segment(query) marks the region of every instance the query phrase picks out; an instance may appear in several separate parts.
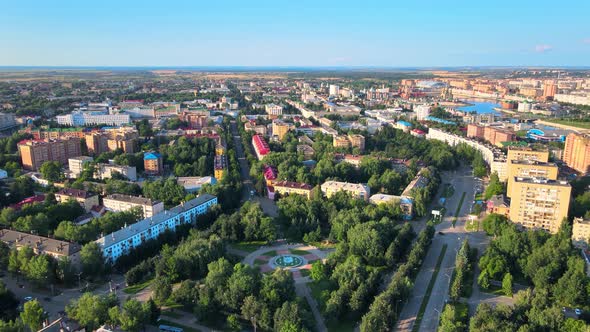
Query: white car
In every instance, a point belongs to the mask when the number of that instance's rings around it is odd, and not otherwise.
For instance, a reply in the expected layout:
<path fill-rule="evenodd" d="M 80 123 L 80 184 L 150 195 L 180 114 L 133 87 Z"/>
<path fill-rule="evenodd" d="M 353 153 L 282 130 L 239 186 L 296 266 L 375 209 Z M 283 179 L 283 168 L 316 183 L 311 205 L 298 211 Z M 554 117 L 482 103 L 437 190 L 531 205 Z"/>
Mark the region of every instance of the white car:
<path fill-rule="evenodd" d="M 577 308 L 574 310 L 576 315 L 579 316 L 583 313 L 582 312 L 580 309 Z"/>
<path fill-rule="evenodd" d="M 28 302 L 34 299 L 30 296 L 28 296 L 24 298 L 25 303 L 26 302 Z"/>

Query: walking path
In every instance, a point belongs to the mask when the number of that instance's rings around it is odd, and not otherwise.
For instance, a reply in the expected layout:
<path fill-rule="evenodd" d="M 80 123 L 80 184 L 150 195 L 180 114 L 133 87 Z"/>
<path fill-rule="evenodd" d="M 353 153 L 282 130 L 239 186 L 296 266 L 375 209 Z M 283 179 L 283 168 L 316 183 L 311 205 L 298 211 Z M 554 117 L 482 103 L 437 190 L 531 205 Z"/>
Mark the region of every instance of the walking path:
<path fill-rule="evenodd" d="M 298 295 L 305 298 L 310 306 L 311 310 L 316 322 L 316 330 L 319 332 L 326 332 L 328 331 L 323 318 L 318 308 L 318 304 L 312 296 L 309 288 L 306 283 L 295 284 L 297 296 Z"/>

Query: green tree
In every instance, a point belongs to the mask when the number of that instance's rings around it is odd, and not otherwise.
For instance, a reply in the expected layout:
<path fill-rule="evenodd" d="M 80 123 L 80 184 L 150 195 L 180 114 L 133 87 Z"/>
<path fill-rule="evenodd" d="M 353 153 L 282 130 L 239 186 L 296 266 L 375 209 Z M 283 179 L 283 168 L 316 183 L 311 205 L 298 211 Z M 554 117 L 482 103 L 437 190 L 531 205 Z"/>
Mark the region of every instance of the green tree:
<path fill-rule="evenodd" d="M 327 276 L 326 275 L 326 269 L 322 261 L 320 260 L 316 260 L 318 261 L 313 262 L 311 266 L 310 277 L 315 281 L 320 281 L 324 280 Z"/>
<path fill-rule="evenodd" d="M 25 303 L 23 307 L 23 311 L 20 316 L 24 324 L 29 327 L 30 331 L 38 331 L 42 326 L 44 318 L 44 310 L 38 300 L 34 299 Z"/>
<path fill-rule="evenodd" d="M 485 191 L 485 198 L 489 200 L 492 196 L 500 194 L 504 192 L 505 192 L 505 190 L 504 186 L 500 181 L 497 173 L 495 172 L 490 175 L 490 180 L 488 186 Z"/>
<path fill-rule="evenodd" d="M 153 291 L 154 300 L 158 303 L 162 304 L 171 296 L 172 292 L 172 287 L 168 278 L 163 276 L 158 276 L 152 283 L 151 287 Z"/>
<path fill-rule="evenodd" d="M 101 275 L 105 268 L 105 264 L 102 251 L 99 245 L 94 242 L 90 242 L 82 247 L 80 254 L 80 259 L 83 272 L 85 276 L 95 277 Z"/>
<path fill-rule="evenodd" d="M 513 285 L 512 275 L 510 273 L 506 273 L 503 278 L 502 283 L 502 288 L 505 295 L 508 296 L 512 297 L 513 293 L 512 289 Z"/>
<path fill-rule="evenodd" d="M 61 170 L 61 165 L 59 162 L 55 161 L 47 161 L 42 164 L 40 168 L 40 172 L 44 179 L 45 179 L 52 182 L 59 182 L 63 180 L 64 176 L 62 171 Z"/>
<path fill-rule="evenodd" d="M 236 332 L 241 331 L 242 327 L 240 322 L 239 319 L 238 315 L 232 314 L 231 314 L 227 317 L 226 321 L 227 327 L 228 327 L 230 331 L 232 331 Z"/>
<path fill-rule="evenodd" d="M 119 318 L 121 328 L 125 331 L 132 332 L 136 332 L 143 328 L 149 317 L 149 313 L 145 309 L 140 302 L 134 299 L 128 299 L 123 305 Z"/>
<path fill-rule="evenodd" d="M 96 295 L 89 293 L 84 293 L 80 298 L 71 302 L 66 308 L 66 312 L 70 318 L 75 319 L 80 325 L 85 327 L 89 330 L 94 330 L 104 323 L 109 320 L 109 308 L 116 306 L 117 302 L 116 297 Z"/>
<path fill-rule="evenodd" d="M 490 282 L 489 277 L 487 271 L 484 270 L 483 272 L 482 270 L 478 278 L 478 283 L 481 288 L 485 289 L 489 289 L 490 285 Z"/>

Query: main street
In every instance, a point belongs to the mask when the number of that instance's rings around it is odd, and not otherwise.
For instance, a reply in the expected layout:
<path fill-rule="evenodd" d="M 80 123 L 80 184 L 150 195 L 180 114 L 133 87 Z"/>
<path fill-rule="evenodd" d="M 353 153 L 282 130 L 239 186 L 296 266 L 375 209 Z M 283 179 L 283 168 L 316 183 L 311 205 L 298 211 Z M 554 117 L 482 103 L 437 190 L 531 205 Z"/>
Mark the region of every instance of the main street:
<path fill-rule="evenodd" d="M 242 144 L 241 138 L 237 129 L 237 124 L 235 120 L 231 120 L 230 127 L 232 134 L 236 153 L 240 167 L 240 174 L 243 181 L 242 201 L 251 200 L 258 202 L 265 213 L 270 216 L 275 218 L 278 214 L 278 210 L 276 204 L 271 200 L 265 197 L 261 197 L 257 195 L 252 195 L 251 193 L 256 191 L 252 180 L 250 176 L 250 168 L 244 152 L 244 148 Z"/>
<path fill-rule="evenodd" d="M 479 241 L 486 236 L 480 234 L 474 235 L 467 235 L 464 228 L 475 194 L 476 181 L 473 176 L 470 168 L 463 167 L 455 171 L 442 173 L 442 180 L 449 179 L 446 183 L 450 183 L 455 189 L 453 196 L 446 199 L 446 213 L 441 223 L 435 226 L 436 232 L 427 255 L 416 278 L 413 293 L 401 312 L 396 329 L 400 331 L 412 331 L 419 309 L 427 291 L 428 285 L 433 275 L 439 255 L 444 245 L 448 245 L 445 253 L 420 326 L 419 331 L 435 331 L 438 324 L 438 319 L 448 295 L 450 280 L 454 267 L 456 254 L 465 238 L 468 237 L 470 242 Z M 461 202 L 461 197 L 465 191 L 465 196 L 460 209 L 456 223 L 453 226 L 456 211 Z"/>

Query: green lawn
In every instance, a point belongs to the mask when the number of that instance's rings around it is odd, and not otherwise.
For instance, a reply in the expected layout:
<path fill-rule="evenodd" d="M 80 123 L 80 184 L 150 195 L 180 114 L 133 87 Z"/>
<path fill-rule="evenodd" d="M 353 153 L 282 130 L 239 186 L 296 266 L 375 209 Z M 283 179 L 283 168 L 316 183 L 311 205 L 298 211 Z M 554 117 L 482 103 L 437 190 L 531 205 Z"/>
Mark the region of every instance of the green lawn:
<path fill-rule="evenodd" d="M 153 279 L 150 279 L 150 280 L 130 286 L 127 287 L 123 289 L 123 292 L 127 294 L 135 294 L 139 292 L 148 287 L 151 283 Z"/>
<path fill-rule="evenodd" d="M 277 254 L 276 250 L 271 250 L 273 251 L 269 251 L 262 254 L 262 255 L 272 257 L 277 256 Z"/>
<path fill-rule="evenodd" d="M 329 281 L 325 280 L 326 281 L 321 281 L 319 282 L 315 281 L 307 284 L 309 287 L 311 291 L 312 296 L 317 302 L 320 308 L 324 308 L 324 300 L 322 297 L 322 292 L 326 290 L 330 290 L 331 285 Z"/>
<path fill-rule="evenodd" d="M 184 331 L 191 332 L 202 332 L 201 330 L 187 326 L 173 322 L 169 321 L 165 319 L 160 319 L 158 323 L 161 325 L 165 325 L 182 328 Z"/>
<path fill-rule="evenodd" d="M 421 322 L 432 292 L 433 287 L 439 272 L 441 264 L 447 249 L 447 244 L 444 244 L 438 258 L 434 271 L 427 287 L 425 295 L 422 301 L 411 332 L 418 332 L 420 327 Z"/>
<path fill-rule="evenodd" d="M 311 252 L 303 250 L 293 249 L 289 249 L 290 253 L 296 255 L 304 256 L 305 255 L 311 254 Z"/>
<path fill-rule="evenodd" d="M 590 129 L 590 122 L 584 122 L 579 120 L 571 121 L 567 120 L 551 119 L 542 119 L 545 121 L 554 123 L 559 124 L 566 125 L 574 127 L 586 129 Z"/>
<path fill-rule="evenodd" d="M 479 231 L 480 226 L 480 222 L 479 219 L 478 219 L 471 221 L 467 221 L 465 225 L 465 229 L 468 231 L 472 232 Z"/>
<path fill-rule="evenodd" d="M 231 247 L 235 249 L 244 251 L 249 252 L 253 252 L 259 248 L 261 246 L 265 245 L 267 241 L 245 241 L 241 242 L 235 243 L 230 244 Z"/>

